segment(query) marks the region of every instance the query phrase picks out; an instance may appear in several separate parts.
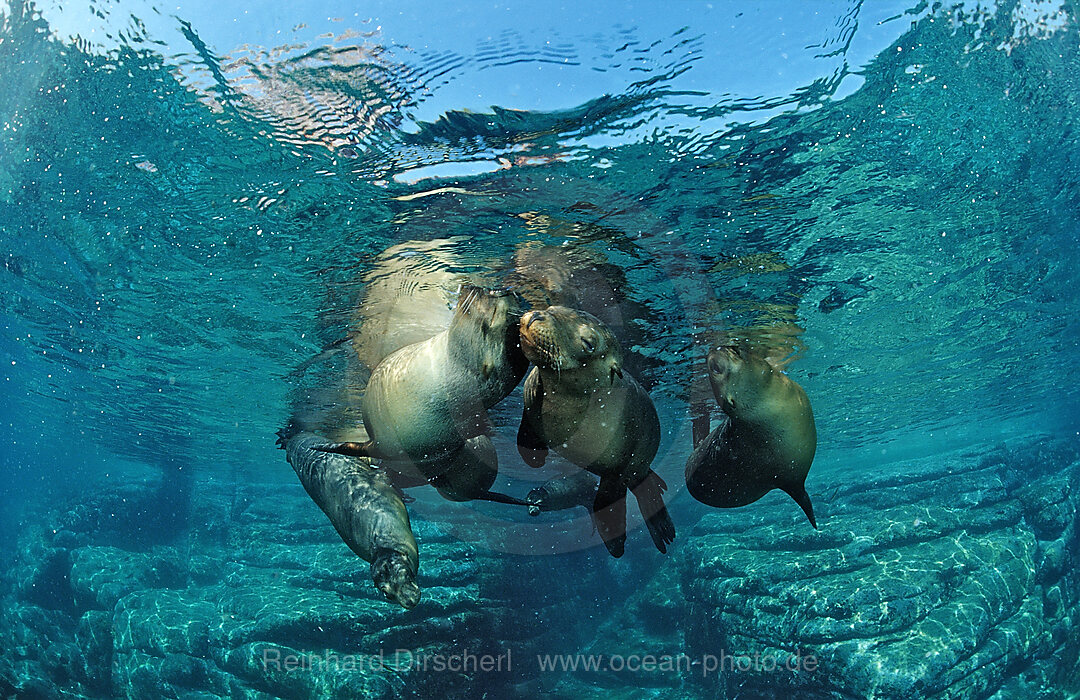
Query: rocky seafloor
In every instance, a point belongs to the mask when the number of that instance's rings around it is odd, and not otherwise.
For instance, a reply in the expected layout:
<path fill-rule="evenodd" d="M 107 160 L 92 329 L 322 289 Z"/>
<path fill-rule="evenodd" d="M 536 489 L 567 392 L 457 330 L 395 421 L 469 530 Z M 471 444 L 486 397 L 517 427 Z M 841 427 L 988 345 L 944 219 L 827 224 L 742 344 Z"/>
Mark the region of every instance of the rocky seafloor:
<path fill-rule="evenodd" d="M 820 530 L 811 530 L 792 503 L 775 495 L 739 511 L 707 511 L 695 525 L 683 526 L 672 552 L 639 581 L 615 578 L 602 548 L 546 557 L 507 555 L 455 538 L 439 525 L 413 517 L 421 552 L 422 603 L 409 612 L 382 600 L 372 586 L 366 563 L 352 555 L 298 484 L 244 486 L 195 482 L 180 528 L 173 532 L 167 519 L 148 531 L 146 522 L 161 518 L 160 484 L 133 484 L 54 509 L 24 533 L 0 584 L 0 697 L 238 698 L 361 697 L 554 697 L 1064 698 L 1080 690 L 1080 586 L 1077 505 L 1080 500 L 1080 463 L 1072 449 L 1046 441 L 1021 448 L 917 461 L 814 487 Z M 510 649 L 510 670 L 440 672 L 415 662 L 425 654 L 488 653 L 493 662 Z M 599 656 L 600 670 L 541 672 L 536 654 L 581 651 Z M 676 659 L 673 671 L 663 665 L 665 653 Z"/>

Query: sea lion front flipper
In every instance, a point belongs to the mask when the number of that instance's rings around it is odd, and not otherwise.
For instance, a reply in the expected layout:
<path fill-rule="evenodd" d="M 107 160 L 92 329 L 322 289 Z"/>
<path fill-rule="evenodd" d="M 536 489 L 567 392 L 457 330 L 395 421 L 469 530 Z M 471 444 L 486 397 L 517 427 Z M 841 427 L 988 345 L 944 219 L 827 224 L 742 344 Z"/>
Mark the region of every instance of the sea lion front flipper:
<path fill-rule="evenodd" d="M 803 485 L 782 489 L 791 496 L 802 509 L 814 529 L 818 529 L 810 498 Z"/>
<path fill-rule="evenodd" d="M 513 505 L 530 506 L 527 501 L 511 496 L 497 492 L 489 491 L 484 491 L 475 495 L 475 500 L 482 500 L 500 503 L 504 503 Z"/>
<path fill-rule="evenodd" d="M 540 421 L 540 411 L 543 392 L 541 386 L 539 372 L 534 368 L 526 378 L 523 391 L 524 395 L 524 410 L 517 437 L 518 452 L 529 467 L 537 468 L 542 467 L 546 461 L 549 447 L 539 431 Z"/>
<path fill-rule="evenodd" d="M 375 457 L 374 452 L 374 441 L 368 441 L 363 443 L 351 442 L 333 443 L 325 445 L 318 445 L 313 447 L 314 450 L 356 457 L 366 457 L 371 458 Z"/>
<path fill-rule="evenodd" d="M 640 511 L 646 523 L 653 541 L 659 551 L 666 554 L 667 545 L 674 541 L 675 535 L 674 525 L 661 496 L 666 489 L 666 482 L 651 469 L 645 479 L 633 489 Z"/>
<path fill-rule="evenodd" d="M 610 554 L 617 559 L 623 555 L 626 536 L 626 488 L 617 476 L 609 475 L 601 478 L 593 504 L 592 515 L 594 524 Z"/>
<path fill-rule="evenodd" d="M 533 468 L 540 468 L 545 464 L 548 452 L 547 446 L 529 426 L 527 418 L 523 418 L 517 437 L 517 444 L 519 453 L 526 464 Z"/>
<path fill-rule="evenodd" d="M 692 446 L 694 450 L 707 438 L 710 432 L 711 423 L 710 410 L 709 405 L 703 401 L 691 405 Z"/>

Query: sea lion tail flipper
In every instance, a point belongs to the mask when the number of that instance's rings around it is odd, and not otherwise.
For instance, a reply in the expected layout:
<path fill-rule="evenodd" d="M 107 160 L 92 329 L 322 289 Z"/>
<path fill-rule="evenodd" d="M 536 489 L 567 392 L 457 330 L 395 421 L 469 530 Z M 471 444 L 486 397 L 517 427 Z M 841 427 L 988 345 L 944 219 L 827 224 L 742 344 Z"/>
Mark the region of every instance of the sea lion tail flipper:
<path fill-rule="evenodd" d="M 818 529 L 810 498 L 803 485 L 799 485 L 788 489 L 782 489 L 789 494 L 801 508 L 806 515 L 810 523 L 814 529 Z"/>
<path fill-rule="evenodd" d="M 646 523 L 653 541 L 658 550 L 662 553 L 666 553 L 667 545 L 674 541 L 675 535 L 675 528 L 662 498 L 662 494 L 666 489 L 666 485 L 660 476 L 651 470 L 646 477 L 633 491 L 643 517 Z"/>
<path fill-rule="evenodd" d="M 545 510 L 545 505 L 544 501 L 547 495 L 546 490 L 542 487 L 530 491 L 527 495 L 525 500 L 528 507 L 528 512 L 530 516 L 536 516 Z"/>
<path fill-rule="evenodd" d="M 600 481 L 592 507 L 592 516 L 594 524 L 610 554 L 617 559 L 624 553 L 626 534 L 626 488 L 617 477 L 605 476 Z"/>
<path fill-rule="evenodd" d="M 368 441 L 363 443 L 351 442 L 333 443 L 325 445 L 315 446 L 313 449 L 323 452 L 333 453 L 356 457 L 375 457 L 374 452 L 374 441 Z"/>

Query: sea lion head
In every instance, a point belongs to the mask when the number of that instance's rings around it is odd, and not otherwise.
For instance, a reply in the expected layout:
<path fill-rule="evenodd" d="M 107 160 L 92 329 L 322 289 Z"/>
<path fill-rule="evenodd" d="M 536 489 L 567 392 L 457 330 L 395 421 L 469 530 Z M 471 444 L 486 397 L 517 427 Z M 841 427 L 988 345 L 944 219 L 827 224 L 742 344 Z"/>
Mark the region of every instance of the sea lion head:
<path fill-rule="evenodd" d="M 455 312 L 455 318 L 469 318 L 480 324 L 488 323 L 485 332 L 490 328 L 503 328 L 517 322 L 521 314 L 521 298 L 511 290 L 506 288 L 488 288 L 467 284 L 460 287 Z"/>
<path fill-rule="evenodd" d="M 521 349 L 530 361 L 542 370 L 558 371 L 562 382 L 571 381 L 574 374 L 582 377 L 587 384 L 609 386 L 622 376 L 622 351 L 612 331 L 596 317 L 588 313 L 561 306 L 551 306 L 546 309 L 529 311 L 521 317 L 520 326 Z"/>
<path fill-rule="evenodd" d="M 542 487 L 531 490 L 527 495 L 525 499 L 528 507 L 528 514 L 531 516 L 538 516 L 543 510 L 543 503 L 546 496 L 546 492 Z"/>
<path fill-rule="evenodd" d="M 731 417 L 749 417 L 749 413 L 757 411 L 764 407 L 761 398 L 763 393 L 777 377 L 773 367 L 765 359 L 753 354 L 749 348 L 742 344 L 724 344 L 714 348 L 709 352 L 707 362 L 709 378 L 714 394 L 722 410 Z"/>
<path fill-rule="evenodd" d="M 422 594 L 416 582 L 416 568 L 404 554 L 393 550 L 385 549 L 380 549 L 371 564 L 371 573 L 373 581 L 380 592 L 389 600 L 397 603 L 406 609 L 411 609 L 416 606 Z"/>
<path fill-rule="evenodd" d="M 468 351 L 468 355 L 481 361 L 480 371 L 484 380 L 499 367 L 505 365 L 515 378 L 514 385 L 524 374 L 527 364 L 518 351 L 518 323 L 522 310 L 521 298 L 511 290 L 504 288 L 493 289 L 470 285 L 462 285 L 451 326 L 451 332 L 459 347 Z"/>

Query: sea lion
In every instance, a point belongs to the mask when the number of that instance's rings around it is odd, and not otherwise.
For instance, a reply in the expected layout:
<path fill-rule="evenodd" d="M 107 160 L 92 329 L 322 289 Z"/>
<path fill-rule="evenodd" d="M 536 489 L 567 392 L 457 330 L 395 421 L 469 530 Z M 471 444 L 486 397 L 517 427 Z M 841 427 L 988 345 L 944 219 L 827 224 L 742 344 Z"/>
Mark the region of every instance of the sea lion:
<path fill-rule="evenodd" d="M 418 567 L 418 549 L 402 499 L 384 471 L 371 466 L 368 460 L 328 453 L 320 448 L 328 446 L 323 438 L 303 432 L 290 436 L 283 430 L 279 443 L 285 448 L 287 458 L 310 497 L 327 516 L 339 534 L 352 551 L 371 564 L 371 575 L 376 587 L 389 599 L 409 610 L 420 601 L 421 592 L 416 582 Z"/>
<path fill-rule="evenodd" d="M 362 420 L 370 439 L 364 442 L 344 442 L 325 447 L 329 452 L 382 459 L 385 467 L 408 479 L 428 480 L 457 500 L 482 499 L 521 504 L 525 502 L 476 487 L 485 483 L 497 468 L 494 451 L 480 441 L 468 442 L 490 432 L 486 410 L 509 394 L 523 377 L 528 363 L 518 347 L 519 298 L 507 291 L 467 286 L 462 288 L 449 328 L 427 340 L 407 346 L 387 356 L 372 373 L 361 402 Z"/>
<path fill-rule="evenodd" d="M 716 507 L 739 507 L 756 501 L 774 488 L 779 488 L 791 496 L 802 509 L 816 530 L 817 526 L 810 499 L 805 489 L 805 481 L 816 450 L 816 430 L 810 402 L 804 390 L 766 359 L 741 345 L 720 345 L 708 353 L 708 375 L 716 399 L 726 417 L 723 423 L 697 443 L 687 462 L 685 475 L 689 492 L 698 501 Z"/>
<path fill-rule="evenodd" d="M 551 479 L 537 488 L 530 491 L 525 500 L 528 504 L 529 515 L 537 515 L 542 512 L 547 512 L 570 509 L 579 506 L 584 508 L 591 513 L 597 490 L 597 481 L 594 475 L 584 470 L 579 470 L 572 473 Z"/>
<path fill-rule="evenodd" d="M 488 435 L 477 435 L 466 440 L 462 448 L 440 464 L 436 469 L 440 474 L 428 480 L 444 498 L 453 501 L 465 501 L 479 499 L 523 505 L 521 500 L 502 494 L 489 491 L 497 478 L 498 468 L 497 454 L 491 439 Z"/>
<path fill-rule="evenodd" d="M 518 435 L 519 452 L 528 464 L 537 468 L 543 464 L 549 447 L 601 479 L 592 505 L 593 521 L 611 555 L 622 556 L 626 537 L 625 504 L 627 489 L 633 492 L 656 547 L 663 553 L 674 538 L 674 527 L 661 496 L 667 485 L 650 467 L 659 445 L 660 422 L 650 397 L 633 378 L 622 370 L 622 352 L 612 332 L 595 316 L 557 305 L 542 311 L 534 310 L 523 315 L 520 324 L 521 347 L 526 357 L 536 365 L 527 377 L 524 390 L 524 412 Z"/>

